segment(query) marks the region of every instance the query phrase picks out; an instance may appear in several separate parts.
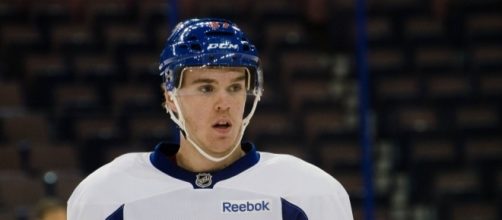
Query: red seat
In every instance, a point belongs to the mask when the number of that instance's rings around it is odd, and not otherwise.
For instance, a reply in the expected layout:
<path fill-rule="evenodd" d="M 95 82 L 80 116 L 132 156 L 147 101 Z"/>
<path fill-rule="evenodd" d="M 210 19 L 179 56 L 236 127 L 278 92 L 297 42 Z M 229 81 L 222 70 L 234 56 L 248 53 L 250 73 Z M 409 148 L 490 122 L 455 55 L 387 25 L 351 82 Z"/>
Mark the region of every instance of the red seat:
<path fill-rule="evenodd" d="M 39 199 L 44 195 L 44 192 L 42 182 L 38 178 L 34 178 L 26 176 L 22 171 L 2 171 L 0 174 L 0 200 L 7 209 L 14 210 L 18 207 L 30 207 L 34 206 Z"/>
<path fill-rule="evenodd" d="M 37 113 L 29 114 L 20 113 L 22 114 L 5 117 L 3 119 L 3 126 L 4 134 L 11 143 L 15 143 L 19 141 L 25 140 L 34 143 L 43 143 L 48 142 L 49 139 L 50 127 L 48 118 L 45 115 Z"/>
<path fill-rule="evenodd" d="M 469 220 L 476 219 L 491 220 L 495 220 L 500 219 L 498 214 L 499 210 L 498 206 L 496 202 L 480 201 L 470 201 L 472 202 L 464 201 L 453 201 L 450 208 L 449 212 L 451 219 L 460 220 Z"/>
<path fill-rule="evenodd" d="M 78 169 L 78 156 L 76 150 L 76 146 L 61 144 L 38 144 L 38 143 L 31 146 L 31 160 L 32 167 L 38 169 L 42 171 L 59 170 L 64 169 Z"/>
<path fill-rule="evenodd" d="M 470 92 L 470 85 L 469 79 L 464 76 L 458 74 L 454 74 L 456 75 L 431 76 L 427 79 L 425 83 L 427 94 L 431 99 L 439 98 L 458 97 L 466 97 Z"/>
<path fill-rule="evenodd" d="M 421 84 L 417 76 L 400 76 L 396 77 L 381 77 L 376 80 L 376 95 L 379 100 L 387 100 L 404 99 L 417 98 L 420 94 L 420 88 Z"/>
<path fill-rule="evenodd" d="M 455 115 L 456 119 L 456 123 L 459 128 L 490 128 L 497 127 L 501 119 L 499 115 L 498 110 L 496 106 L 486 105 L 471 105 L 467 106 L 463 106 L 456 109 Z"/>
<path fill-rule="evenodd" d="M 4 145 L 0 146 L 0 171 L 7 170 L 19 170 L 21 167 L 19 155 L 19 150 L 17 146 L 11 145 Z"/>
<path fill-rule="evenodd" d="M 361 164 L 362 160 L 362 150 L 357 140 L 350 141 L 348 140 L 339 140 L 341 141 L 333 140 L 319 142 L 317 147 L 319 150 L 319 157 L 323 168 L 329 170 L 338 167 L 349 166 L 356 167 Z"/>
<path fill-rule="evenodd" d="M 479 194 L 481 187 L 481 183 L 479 178 L 477 174 L 474 170 L 467 168 L 459 167 L 454 168 L 442 170 L 437 171 L 434 177 L 433 184 L 433 189 L 434 195 L 441 197 L 445 197 L 458 195 Z"/>
<path fill-rule="evenodd" d="M 24 99 L 23 101 L 24 96 L 23 92 L 22 87 L 19 82 L 13 81 L 11 82 L 0 82 L 0 115 L 2 112 L 7 113 L 21 112 L 24 108 Z"/>
<path fill-rule="evenodd" d="M 256 138 L 262 134 L 290 134 L 294 133 L 295 129 L 294 122 L 288 115 L 283 112 L 279 111 L 268 111 L 266 112 L 257 112 L 253 117 L 249 125 L 246 130 L 246 134 L 248 138 L 252 140 Z"/>

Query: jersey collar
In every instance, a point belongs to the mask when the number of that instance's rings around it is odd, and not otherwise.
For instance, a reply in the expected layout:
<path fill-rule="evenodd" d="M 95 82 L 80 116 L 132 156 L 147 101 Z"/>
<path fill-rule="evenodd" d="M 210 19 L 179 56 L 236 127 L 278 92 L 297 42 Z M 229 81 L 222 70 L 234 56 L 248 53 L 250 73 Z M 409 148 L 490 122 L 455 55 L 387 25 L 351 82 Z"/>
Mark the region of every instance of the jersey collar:
<path fill-rule="evenodd" d="M 183 181 L 189 182 L 195 188 L 213 188 L 215 184 L 221 181 L 235 176 L 256 164 L 259 160 L 260 156 L 255 147 L 254 144 L 247 142 L 242 144 L 242 148 L 246 154 L 229 166 L 219 171 L 202 173 L 191 172 L 180 167 L 173 161 L 169 159 L 177 153 L 179 145 L 165 142 L 161 142 L 156 146 L 154 151 L 150 155 L 150 160 L 153 166 L 168 175 Z"/>

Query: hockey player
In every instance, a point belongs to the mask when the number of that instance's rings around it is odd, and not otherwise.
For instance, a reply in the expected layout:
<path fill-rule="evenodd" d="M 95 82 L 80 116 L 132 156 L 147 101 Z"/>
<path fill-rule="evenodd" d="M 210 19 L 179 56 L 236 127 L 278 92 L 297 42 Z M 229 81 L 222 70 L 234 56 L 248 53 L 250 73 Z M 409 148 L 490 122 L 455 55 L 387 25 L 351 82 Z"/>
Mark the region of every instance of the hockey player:
<path fill-rule="evenodd" d="M 177 25 L 168 39 L 160 58 L 160 70 L 163 80 L 165 107 L 171 118 L 180 127 L 180 143 L 159 143 L 152 152 L 126 154 L 101 167 L 80 183 L 68 201 L 68 220 L 99 219 L 224 219 L 315 220 L 353 220 L 348 193 L 339 182 L 320 169 L 298 158 L 288 155 L 261 152 L 251 143 L 241 141 L 245 128 L 249 123 L 262 94 L 263 79 L 256 48 L 233 22 L 221 19 L 191 19 Z"/>

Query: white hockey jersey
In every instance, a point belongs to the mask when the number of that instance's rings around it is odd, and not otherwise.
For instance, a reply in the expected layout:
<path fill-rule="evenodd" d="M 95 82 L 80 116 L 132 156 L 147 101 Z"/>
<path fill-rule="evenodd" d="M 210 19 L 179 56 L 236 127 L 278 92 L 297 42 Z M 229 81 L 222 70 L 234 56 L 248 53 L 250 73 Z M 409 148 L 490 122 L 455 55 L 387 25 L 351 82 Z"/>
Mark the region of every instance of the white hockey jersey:
<path fill-rule="evenodd" d="M 131 153 L 123 155 L 97 170 L 80 183 L 71 196 L 68 202 L 68 220 L 110 219 L 141 219 L 158 220 L 162 219 L 191 220 L 207 219 L 212 220 L 244 220 L 248 219 L 273 220 L 305 220 L 353 220 L 348 194 L 340 183 L 320 169 L 293 156 L 259 152 L 251 143 L 243 144 L 246 155 L 231 165 L 220 171 L 209 173 L 193 173 L 178 167 L 175 162 L 169 159 L 177 152 L 178 145 L 160 143 L 152 153 Z"/>

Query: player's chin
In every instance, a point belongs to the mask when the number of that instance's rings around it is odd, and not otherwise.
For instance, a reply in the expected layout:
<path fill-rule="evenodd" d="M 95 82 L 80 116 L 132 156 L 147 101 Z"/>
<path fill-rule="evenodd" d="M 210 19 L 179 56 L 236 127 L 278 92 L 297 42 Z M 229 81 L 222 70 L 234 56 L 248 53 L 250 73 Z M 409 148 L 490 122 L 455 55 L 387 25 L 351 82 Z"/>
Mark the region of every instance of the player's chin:
<path fill-rule="evenodd" d="M 211 145 L 210 143 L 212 153 L 217 154 L 225 155 L 229 152 L 236 146 L 235 137 L 222 137 L 211 141 Z"/>
<path fill-rule="evenodd" d="M 220 131 L 222 130 L 212 130 L 214 131 L 208 133 L 208 136 L 206 136 L 207 140 L 211 143 L 212 146 L 219 146 L 216 148 L 222 149 L 231 148 L 236 144 L 236 140 L 238 137 L 239 131 L 236 129 L 230 129 L 230 130 L 223 132 Z"/>

